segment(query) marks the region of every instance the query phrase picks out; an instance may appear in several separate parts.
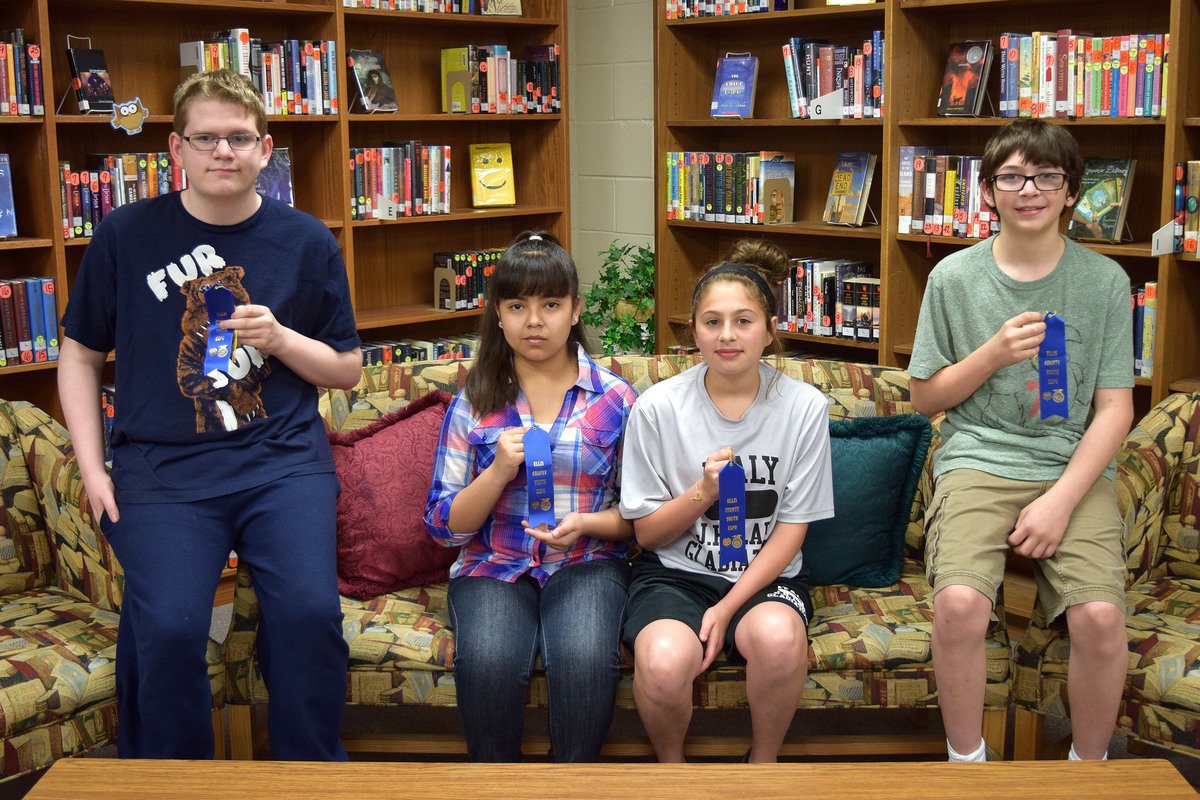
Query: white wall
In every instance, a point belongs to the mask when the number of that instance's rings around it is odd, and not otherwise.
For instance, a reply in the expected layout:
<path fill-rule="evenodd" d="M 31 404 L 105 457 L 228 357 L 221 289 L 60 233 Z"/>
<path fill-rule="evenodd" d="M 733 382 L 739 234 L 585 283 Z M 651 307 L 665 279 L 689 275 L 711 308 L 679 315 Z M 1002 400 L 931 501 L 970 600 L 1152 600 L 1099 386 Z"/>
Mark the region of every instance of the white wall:
<path fill-rule="evenodd" d="M 586 287 L 596 278 L 601 260 L 597 252 L 608 247 L 613 239 L 653 246 L 653 14 L 662 0 L 568 0 L 570 161 L 571 165 L 572 253 Z"/>

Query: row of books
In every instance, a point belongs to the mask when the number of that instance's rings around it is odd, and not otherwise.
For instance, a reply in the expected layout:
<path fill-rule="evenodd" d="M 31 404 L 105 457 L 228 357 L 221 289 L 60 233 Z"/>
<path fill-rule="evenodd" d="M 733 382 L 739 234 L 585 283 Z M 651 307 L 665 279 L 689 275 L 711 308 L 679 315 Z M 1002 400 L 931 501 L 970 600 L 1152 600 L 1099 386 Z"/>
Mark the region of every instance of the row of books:
<path fill-rule="evenodd" d="M 770 151 L 753 152 L 667 152 L 666 206 L 668 219 L 749 224 L 777 224 L 793 222 L 795 167 L 795 154 Z"/>
<path fill-rule="evenodd" d="M 1133 329 L 1134 376 L 1153 377 L 1156 334 L 1157 282 L 1152 281 L 1133 287 L 1131 297 L 1131 303 L 1134 316 Z"/>
<path fill-rule="evenodd" d="M 371 341 L 362 343 L 363 366 L 371 366 L 386 364 L 445 359 L 470 358 L 477 356 L 480 338 L 478 334 L 466 334 L 459 336 L 437 338 L 432 340 L 404 339 Z"/>
<path fill-rule="evenodd" d="M 353 176 L 352 199 L 352 220 L 384 220 L 449 213 L 451 206 L 450 189 L 451 147 L 447 145 L 425 145 L 418 141 L 390 142 L 381 147 L 365 148 L 351 148 L 350 167 Z"/>
<path fill-rule="evenodd" d="M 1003 33 L 1000 38 L 1001 63 L 999 116 L 1004 117 L 1159 117 L 1167 114 L 1170 41 L 1169 34 L 1133 34 L 1099 37 L 1072 28 L 1055 32 Z M 986 87 L 986 69 L 979 84 Z"/>
<path fill-rule="evenodd" d="M 54 278 L 23 277 L 9 280 L 0 280 L 0 367 L 28 364 L 57 360 L 59 356 L 58 328 Z"/>
<path fill-rule="evenodd" d="M 526 46 L 526 60 L 515 59 L 505 45 L 471 45 L 441 49 L 441 109 L 443 113 L 493 113 L 504 114 L 553 113 L 561 111 L 559 44 Z"/>
<path fill-rule="evenodd" d="M 999 231 L 999 221 L 979 191 L 982 157 L 947 154 L 945 148 L 925 147 L 900 147 L 899 151 L 898 208 L 898 233 L 965 238 L 985 238 Z"/>
<path fill-rule="evenodd" d="M 848 259 L 826 258 L 792 258 L 786 279 L 779 289 L 777 313 L 779 330 L 860 341 L 879 341 L 880 332 L 879 278 L 872 277 L 872 267 L 864 262 Z"/>
<path fill-rule="evenodd" d="M 64 239 L 91 237 L 99 223 L 114 209 L 139 200 L 163 195 L 187 187 L 186 178 L 181 167 L 173 162 L 168 152 L 145 153 L 93 154 L 87 156 L 85 169 L 77 170 L 67 161 L 59 161 L 60 189 L 60 210 Z"/>
<path fill-rule="evenodd" d="M 1182 252 L 1194 257 L 1198 252 L 1198 242 L 1200 242 L 1200 161 L 1178 162 L 1175 167 L 1174 204 L 1174 222 L 1175 252 Z"/>
<path fill-rule="evenodd" d="M 521 0 L 343 0 L 343 6 L 347 8 L 375 9 L 386 11 L 462 14 L 477 14 L 503 16 L 520 16 L 522 12 Z"/>
<path fill-rule="evenodd" d="M 333 40 L 313 41 L 292 39 L 277 41 L 265 41 L 251 36 L 247 27 L 214 32 L 207 40 L 183 42 L 179 47 L 182 78 L 196 72 L 228 67 L 249 78 L 262 96 L 268 115 L 320 115 L 337 114 L 339 109 L 336 66 L 338 62 L 336 44 Z"/>
<path fill-rule="evenodd" d="M 832 92 L 842 91 L 841 117 L 851 118 L 882 118 L 884 103 L 884 56 L 885 42 L 882 30 L 873 30 L 870 38 L 855 46 L 831 45 L 825 40 L 791 38 L 782 48 L 789 95 L 791 118 L 808 118 L 810 104 Z"/>
<path fill-rule="evenodd" d="M 722 16 L 773 11 L 788 11 L 788 0 L 666 0 L 665 9 L 667 19 L 677 19 L 699 17 Z"/>
<path fill-rule="evenodd" d="M 0 30 L 0 116 L 39 116 L 45 114 L 40 47 L 37 43 L 26 41 L 23 28 Z"/>
<path fill-rule="evenodd" d="M 483 307 L 490 279 L 504 253 L 505 248 L 489 248 L 482 250 L 469 250 L 435 253 L 433 257 L 434 267 L 434 287 L 435 307 L 444 311 L 464 311 Z"/>

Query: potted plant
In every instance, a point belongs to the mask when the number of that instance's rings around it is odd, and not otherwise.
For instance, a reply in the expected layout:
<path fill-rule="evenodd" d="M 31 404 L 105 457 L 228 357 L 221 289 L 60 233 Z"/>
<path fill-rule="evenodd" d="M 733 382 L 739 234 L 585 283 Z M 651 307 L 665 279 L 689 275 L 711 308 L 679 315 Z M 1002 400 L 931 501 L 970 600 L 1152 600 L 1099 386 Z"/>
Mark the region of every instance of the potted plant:
<path fill-rule="evenodd" d="M 652 354 L 654 349 L 654 281 L 655 259 L 653 251 L 643 245 L 621 244 L 615 239 L 607 249 L 598 253 L 603 259 L 599 278 L 591 285 L 584 298 L 585 312 L 581 315 L 584 324 L 597 330 L 605 354 Z"/>

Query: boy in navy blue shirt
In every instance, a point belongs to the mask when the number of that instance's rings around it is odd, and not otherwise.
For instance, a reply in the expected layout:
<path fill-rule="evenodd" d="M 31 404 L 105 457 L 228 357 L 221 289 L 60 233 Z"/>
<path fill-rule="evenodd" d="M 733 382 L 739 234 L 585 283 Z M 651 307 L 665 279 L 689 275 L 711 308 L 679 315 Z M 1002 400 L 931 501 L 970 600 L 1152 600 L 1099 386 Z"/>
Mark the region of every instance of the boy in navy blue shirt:
<path fill-rule="evenodd" d="M 335 237 L 317 219 L 255 192 L 255 181 L 273 149 L 262 101 L 247 79 L 227 69 L 193 75 L 176 90 L 171 155 L 186 170 L 188 189 L 116 209 L 99 227 L 85 254 L 63 320 L 65 334 L 59 368 L 59 393 L 89 501 L 126 574 L 117 650 L 118 752 L 121 757 L 209 758 L 214 754 L 205 650 L 216 583 L 230 549 L 248 562 L 263 612 L 258 649 L 270 697 L 270 739 L 275 759 L 345 760 L 339 739 L 347 666 L 335 572 L 335 506 L 338 487 L 332 456 L 316 406 L 317 386 L 351 388 L 360 380 L 361 357 L 343 260 Z M 106 353 L 115 350 L 119 410 L 114 422 L 112 478 L 105 473 L 97 399 Z"/>

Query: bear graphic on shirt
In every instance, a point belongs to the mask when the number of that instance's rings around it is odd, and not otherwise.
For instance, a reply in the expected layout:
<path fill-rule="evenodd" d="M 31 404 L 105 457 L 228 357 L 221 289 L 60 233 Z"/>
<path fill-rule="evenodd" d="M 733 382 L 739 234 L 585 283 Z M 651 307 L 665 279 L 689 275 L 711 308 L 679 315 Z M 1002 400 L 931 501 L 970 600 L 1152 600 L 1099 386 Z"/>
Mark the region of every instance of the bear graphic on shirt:
<path fill-rule="evenodd" d="M 231 291 L 238 305 L 248 304 L 251 298 L 241 282 L 245 270 L 239 266 L 226 266 L 186 282 L 179 290 L 186 298 L 186 308 L 181 321 L 182 337 L 180 342 L 177 369 L 178 386 L 183 395 L 192 399 L 195 407 L 197 433 L 232 431 L 257 420 L 268 418 L 260 396 L 261 384 L 270 373 L 270 367 L 260 351 L 250 345 L 237 346 L 231 356 L 228 372 L 215 371 L 205 374 L 204 367 L 208 330 L 208 314 L 204 297 L 206 289 L 220 285 Z"/>

